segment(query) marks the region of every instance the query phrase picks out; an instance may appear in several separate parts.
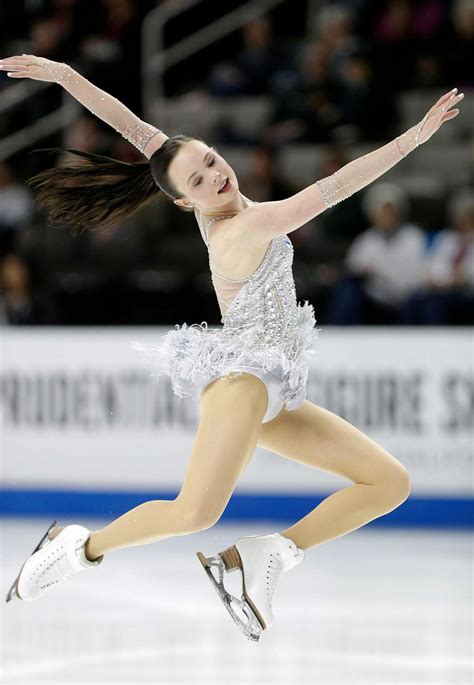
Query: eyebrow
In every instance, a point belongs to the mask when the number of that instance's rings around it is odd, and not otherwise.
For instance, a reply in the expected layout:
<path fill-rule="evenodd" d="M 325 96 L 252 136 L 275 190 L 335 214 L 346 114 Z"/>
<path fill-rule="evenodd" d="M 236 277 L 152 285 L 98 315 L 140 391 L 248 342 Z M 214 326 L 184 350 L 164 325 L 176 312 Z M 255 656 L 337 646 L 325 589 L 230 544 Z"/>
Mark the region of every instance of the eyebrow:
<path fill-rule="evenodd" d="M 211 148 L 206 154 L 203 159 L 204 164 L 206 161 L 207 156 L 212 153 L 213 150 Z M 188 177 L 188 185 L 190 181 L 193 176 L 199 172 L 195 171 L 197 172 L 193 172 L 189 178 Z"/>

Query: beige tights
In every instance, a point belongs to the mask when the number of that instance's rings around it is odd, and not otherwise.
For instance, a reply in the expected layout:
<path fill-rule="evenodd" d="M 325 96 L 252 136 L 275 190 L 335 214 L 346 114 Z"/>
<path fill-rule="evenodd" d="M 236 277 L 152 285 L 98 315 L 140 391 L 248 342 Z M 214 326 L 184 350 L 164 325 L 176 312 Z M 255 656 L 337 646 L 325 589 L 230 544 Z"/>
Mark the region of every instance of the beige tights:
<path fill-rule="evenodd" d="M 407 498 L 409 491 L 408 474 L 404 466 L 380 446 L 348 422 L 325 409 L 306 401 L 299 409 L 291 411 L 284 410 L 272 421 L 261 424 L 267 405 L 267 394 L 263 381 L 250 374 L 244 373 L 234 378 L 221 378 L 208 385 L 201 395 L 201 417 L 182 488 L 176 499 L 148 501 L 132 509 L 103 528 L 92 533 L 86 546 L 86 556 L 94 559 L 113 550 L 155 542 L 172 536 L 185 535 L 212 527 L 223 513 L 241 474 L 249 462 L 257 445 L 300 463 L 337 474 L 352 480 L 353 484 L 330 495 L 312 511 L 281 534 L 293 540 L 303 550 L 345 534 L 394 509 Z"/>

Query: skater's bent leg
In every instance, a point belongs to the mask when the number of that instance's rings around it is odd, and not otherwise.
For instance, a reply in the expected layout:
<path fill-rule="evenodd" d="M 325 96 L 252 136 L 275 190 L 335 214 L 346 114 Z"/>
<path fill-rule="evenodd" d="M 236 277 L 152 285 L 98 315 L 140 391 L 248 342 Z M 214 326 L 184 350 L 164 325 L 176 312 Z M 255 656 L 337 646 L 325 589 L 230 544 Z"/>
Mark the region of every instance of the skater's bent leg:
<path fill-rule="evenodd" d="M 383 448 L 351 424 L 335 414 L 306 400 L 298 410 L 282 411 L 273 421 L 263 424 L 259 440 L 261 446 L 289 459 L 342 476 L 353 481 L 353 484 L 336 492 L 328 497 L 302 519 L 281 533 L 292 540 L 302 549 L 306 549 L 350 532 L 398 507 L 409 496 L 409 476 L 405 467 Z"/>
<path fill-rule="evenodd" d="M 240 376 L 220 378 L 206 387 L 201 395 L 201 417 L 182 488 L 176 499 L 151 501 L 141 504 L 101 529 L 92 533 L 86 546 L 86 557 L 94 559 L 105 553 L 122 548 L 147 544 L 177 535 L 184 535 L 211 527 L 219 519 L 231 496 L 240 475 L 248 463 L 256 447 L 268 400 L 266 387 L 261 380 L 250 374 L 244 373 Z"/>

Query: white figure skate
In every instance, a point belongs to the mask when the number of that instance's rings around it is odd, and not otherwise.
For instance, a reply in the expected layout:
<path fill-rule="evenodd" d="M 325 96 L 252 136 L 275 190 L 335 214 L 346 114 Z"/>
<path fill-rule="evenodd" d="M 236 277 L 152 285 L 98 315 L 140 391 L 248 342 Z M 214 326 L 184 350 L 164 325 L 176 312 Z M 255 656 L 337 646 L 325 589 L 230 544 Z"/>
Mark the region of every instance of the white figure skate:
<path fill-rule="evenodd" d="M 88 560 L 85 554 L 85 545 L 91 533 L 86 527 L 78 525 L 70 525 L 55 531 L 57 521 L 54 521 L 48 529 L 32 553 L 23 564 L 18 575 L 6 597 L 6 603 L 16 596 L 20 600 L 31 601 L 48 592 L 53 588 L 55 584 L 72 576 L 79 572 L 97 567 L 103 561 L 104 555 L 93 561 Z"/>
<path fill-rule="evenodd" d="M 274 591 L 281 571 L 291 569 L 304 560 L 304 550 L 299 549 L 293 541 L 277 533 L 264 536 L 252 536 L 239 539 L 230 547 L 216 556 L 207 558 L 199 551 L 197 555 L 214 587 L 237 625 L 249 640 L 258 641 L 263 630 L 271 626 L 274 618 L 271 604 Z M 223 582 L 224 571 L 229 573 L 240 568 L 243 584 L 242 595 L 240 599 L 230 594 L 226 589 Z M 244 621 L 231 606 L 232 600 L 238 605 L 248 620 Z M 219 579 L 215 578 L 211 570 L 213 566 L 217 567 Z"/>

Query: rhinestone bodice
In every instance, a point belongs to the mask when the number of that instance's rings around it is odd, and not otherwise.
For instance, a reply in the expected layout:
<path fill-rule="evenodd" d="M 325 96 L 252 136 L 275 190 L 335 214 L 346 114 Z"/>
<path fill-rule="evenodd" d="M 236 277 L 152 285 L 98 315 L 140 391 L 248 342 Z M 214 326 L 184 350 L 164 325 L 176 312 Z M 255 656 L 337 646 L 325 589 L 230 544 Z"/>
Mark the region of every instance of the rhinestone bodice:
<path fill-rule="evenodd" d="M 239 280 L 229 278 L 213 270 L 210 263 L 211 276 L 222 316 L 221 320 L 227 333 L 238 333 L 251 329 L 260 333 L 260 342 L 264 345 L 273 345 L 282 347 L 289 356 L 294 356 L 293 339 L 297 324 L 297 301 L 292 269 L 294 252 L 292 243 L 286 234 L 272 239 L 259 266 L 249 277 Z M 214 221 L 229 215 L 215 216 L 204 225 L 200 217 L 201 227 L 209 250 L 207 237 L 210 224 Z"/>
<path fill-rule="evenodd" d="M 295 287 L 292 273 L 293 247 L 290 239 L 286 235 L 277 237 L 272 240 L 262 261 L 258 268 L 239 290 L 226 312 L 222 320 L 225 330 L 238 333 L 244 330 L 252 329 L 261 333 L 260 340 L 263 345 L 275 345 L 284 348 L 288 355 L 292 354 L 292 341 L 297 322 L 297 304 Z"/>

